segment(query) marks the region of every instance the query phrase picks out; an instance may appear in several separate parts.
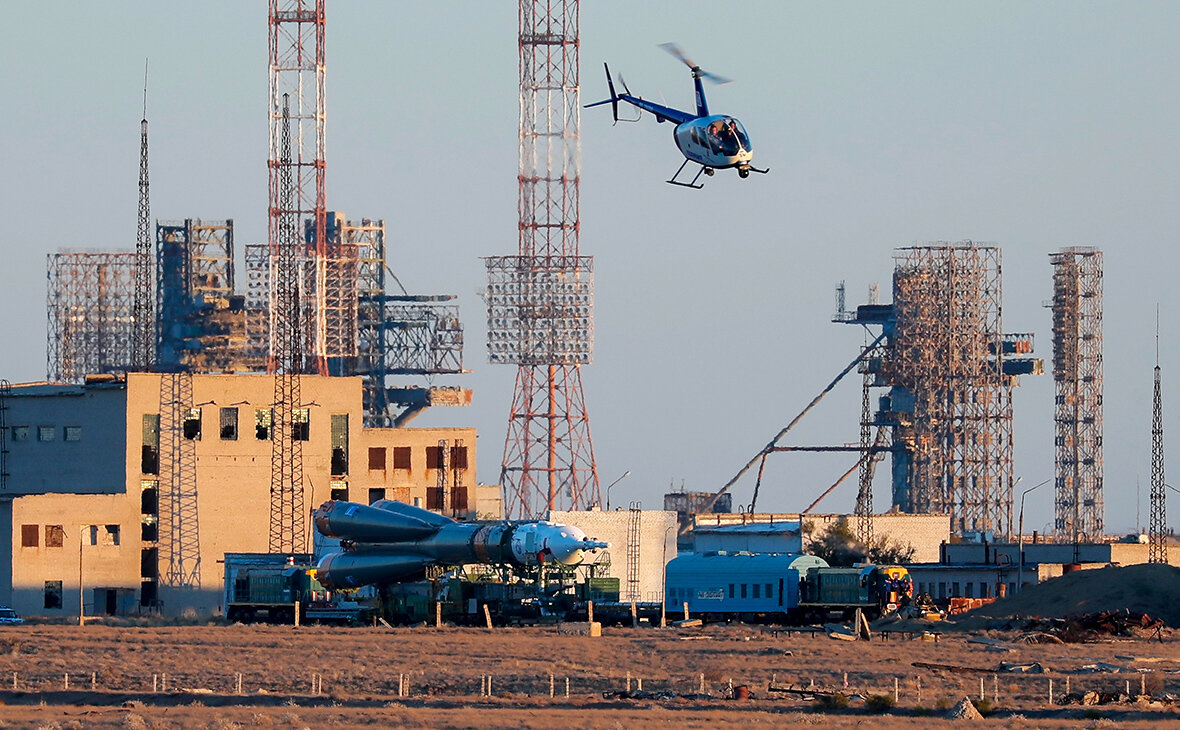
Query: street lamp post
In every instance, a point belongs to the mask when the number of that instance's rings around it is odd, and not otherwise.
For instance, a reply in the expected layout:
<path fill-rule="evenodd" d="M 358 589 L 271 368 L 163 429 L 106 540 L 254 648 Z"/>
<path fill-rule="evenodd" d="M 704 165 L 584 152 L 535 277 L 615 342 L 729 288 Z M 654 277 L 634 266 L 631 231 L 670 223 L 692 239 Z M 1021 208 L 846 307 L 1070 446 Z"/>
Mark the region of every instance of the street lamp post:
<path fill-rule="evenodd" d="M 627 470 L 619 477 L 609 484 L 606 490 L 607 494 L 607 501 L 606 508 L 609 512 L 610 508 L 610 489 L 623 479 L 630 475 L 631 471 Z"/>
<path fill-rule="evenodd" d="M 1023 490 L 1021 497 L 1018 527 L 1019 544 L 1018 551 L 1018 573 L 1016 585 L 1016 592 L 1019 593 L 1022 589 L 1024 565 L 1023 534 L 1023 521 L 1025 498 L 1027 494 L 1042 486 L 1053 480 L 1047 479 L 1036 485 Z"/>
<path fill-rule="evenodd" d="M 78 562 L 78 581 L 79 611 L 78 618 L 79 626 L 84 626 L 84 605 L 83 554 L 84 534 L 89 525 L 81 525 L 78 527 L 79 539 Z"/>

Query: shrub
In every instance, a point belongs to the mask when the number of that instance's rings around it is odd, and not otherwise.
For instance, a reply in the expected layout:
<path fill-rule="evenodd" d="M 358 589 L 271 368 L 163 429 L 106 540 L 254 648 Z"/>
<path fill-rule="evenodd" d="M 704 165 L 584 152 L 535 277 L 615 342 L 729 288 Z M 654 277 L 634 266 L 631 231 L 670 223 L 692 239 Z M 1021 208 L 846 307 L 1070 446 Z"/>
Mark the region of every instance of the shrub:
<path fill-rule="evenodd" d="M 884 713 L 894 708 L 896 704 L 894 698 L 890 695 L 870 695 L 865 702 L 865 707 L 867 711 L 875 713 Z"/>
<path fill-rule="evenodd" d="M 825 711 L 839 710 L 848 709 L 850 702 L 849 697 L 842 693 L 832 693 L 834 694 L 817 695 L 815 701 L 815 705 L 818 710 Z"/>

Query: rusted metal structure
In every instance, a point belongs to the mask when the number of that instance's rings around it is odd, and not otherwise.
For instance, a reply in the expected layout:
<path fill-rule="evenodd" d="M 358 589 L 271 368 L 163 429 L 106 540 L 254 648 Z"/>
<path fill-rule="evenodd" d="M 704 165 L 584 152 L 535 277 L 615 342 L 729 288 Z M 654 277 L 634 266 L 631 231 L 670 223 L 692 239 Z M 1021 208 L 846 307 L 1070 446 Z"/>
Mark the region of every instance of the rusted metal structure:
<path fill-rule="evenodd" d="M 47 376 L 50 381 L 80 383 L 89 374 L 126 370 L 133 358 L 135 289 L 138 254 L 131 252 L 74 252 L 64 251 L 47 256 L 48 289 L 47 298 Z"/>
<path fill-rule="evenodd" d="M 1103 472 L 1103 278 L 1102 253 L 1093 247 L 1070 247 L 1049 255 L 1053 270 L 1054 293 L 1052 303 L 1053 339 L 1053 375 L 1055 382 L 1055 529 L 1059 535 L 1075 543 L 1101 540 L 1104 528 Z"/>
<path fill-rule="evenodd" d="M 579 0 L 519 0 L 520 150 L 519 187 L 519 255 L 487 257 L 488 360 L 518 366 L 501 471 L 506 514 L 534 518 L 548 509 L 584 509 L 601 501 L 580 368 L 591 361 L 593 334 L 593 258 L 579 254 L 580 118 L 579 91 Z"/>

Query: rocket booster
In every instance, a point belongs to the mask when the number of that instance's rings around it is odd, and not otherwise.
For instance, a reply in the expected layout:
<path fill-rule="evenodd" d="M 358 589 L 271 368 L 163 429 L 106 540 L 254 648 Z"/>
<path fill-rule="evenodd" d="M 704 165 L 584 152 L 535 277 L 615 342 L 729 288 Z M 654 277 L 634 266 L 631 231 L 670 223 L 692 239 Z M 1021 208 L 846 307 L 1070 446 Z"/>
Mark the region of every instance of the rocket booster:
<path fill-rule="evenodd" d="M 545 521 L 466 523 L 394 500 L 379 500 L 368 506 L 356 503 L 330 500 L 314 510 L 313 517 L 316 528 L 322 535 L 341 539 L 344 551 L 322 557 L 317 567 L 317 579 L 327 588 L 353 588 L 368 584 L 393 582 L 418 577 L 432 564 L 506 564 L 519 567 L 533 566 L 544 563 L 578 566 L 593 551 L 608 547 L 608 543 L 590 539 L 579 528 Z"/>

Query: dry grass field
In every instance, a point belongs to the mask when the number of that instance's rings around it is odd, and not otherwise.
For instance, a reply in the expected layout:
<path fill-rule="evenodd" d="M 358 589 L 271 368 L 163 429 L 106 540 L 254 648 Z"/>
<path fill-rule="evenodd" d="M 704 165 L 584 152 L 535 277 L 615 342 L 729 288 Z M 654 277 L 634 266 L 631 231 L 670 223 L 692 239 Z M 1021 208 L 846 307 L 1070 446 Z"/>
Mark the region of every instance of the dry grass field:
<path fill-rule="evenodd" d="M 1059 697 L 1064 691 L 1145 689 L 1154 696 L 1180 693 L 1180 639 L 1125 639 L 1086 644 L 994 646 L 970 642 L 981 637 L 1008 642 L 1014 633 L 947 631 L 939 642 L 900 639 L 845 642 L 818 635 L 778 635 L 756 626 L 709 626 L 702 629 L 605 628 L 603 637 L 565 635 L 553 628 L 470 629 L 223 626 L 146 627 L 30 625 L 0 629 L 0 722 L 5 727 L 82 728 L 418 727 L 423 728 L 695 728 L 813 725 L 825 727 L 943 725 L 948 709 L 965 696 L 980 697 L 980 678 L 992 714 L 983 722 L 1004 727 L 1151 727 L 1180 722 L 1180 710 L 1143 703 L 1110 704 L 1091 707 L 1048 705 L 1049 679 Z M 822 709 L 807 695 L 768 691 L 768 685 L 835 689 L 862 696 L 893 696 L 896 679 L 897 706 L 877 715 L 855 696 L 846 708 Z M 913 667 L 915 661 L 994 670 L 1000 662 L 1041 662 L 1048 674 L 966 673 Z M 632 689 L 667 695 L 641 698 L 603 697 L 627 687 L 629 675 Z M 1084 668 L 1103 661 L 1128 671 L 1092 673 Z M 750 700 L 733 699 L 730 684 L 749 686 Z"/>

